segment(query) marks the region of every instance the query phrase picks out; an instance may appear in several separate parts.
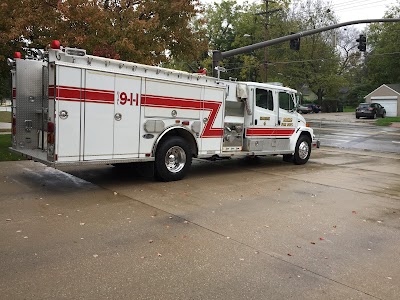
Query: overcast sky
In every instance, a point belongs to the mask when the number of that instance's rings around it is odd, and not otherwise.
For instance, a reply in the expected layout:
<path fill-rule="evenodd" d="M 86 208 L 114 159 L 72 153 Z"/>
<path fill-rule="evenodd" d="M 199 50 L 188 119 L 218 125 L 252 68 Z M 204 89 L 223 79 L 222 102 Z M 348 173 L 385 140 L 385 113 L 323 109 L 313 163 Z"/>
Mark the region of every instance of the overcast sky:
<path fill-rule="evenodd" d="M 355 0 L 351 1 L 347 0 L 331 0 L 332 6 L 335 13 L 339 18 L 339 22 L 345 22 L 354 20 L 367 19 L 374 19 L 383 18 L 385 12 L 388 6 L 392 6 L 399 2 L 395 0 Z M 199 0 L 203 3 L 208 3 L 221 2 L 220 0 Z M 250 3 L 263 3 L 263 0 L 247 0 Z M 238 3 L 243 3 L 245 0 L 237 0 Z M 300 1 L 302 0 L 295 0 Z"/>

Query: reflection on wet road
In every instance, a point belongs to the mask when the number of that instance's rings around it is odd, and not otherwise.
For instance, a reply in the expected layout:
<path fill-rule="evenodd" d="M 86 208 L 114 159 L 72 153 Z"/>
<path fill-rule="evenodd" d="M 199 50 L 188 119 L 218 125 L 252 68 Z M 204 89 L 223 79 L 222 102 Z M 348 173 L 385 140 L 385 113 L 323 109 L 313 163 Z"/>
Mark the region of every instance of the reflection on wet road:
<path fill-rule="evenodd" d="M 322 147 L 327 146 L 348 149 L 356 149 L 392 153 L 400 153 L 400 128 L 383 127 L 367 125 L 358 125 L 334 123 L 315 121 L 309 124 L 314 128 L 316 136 L 320 139 Z"/>

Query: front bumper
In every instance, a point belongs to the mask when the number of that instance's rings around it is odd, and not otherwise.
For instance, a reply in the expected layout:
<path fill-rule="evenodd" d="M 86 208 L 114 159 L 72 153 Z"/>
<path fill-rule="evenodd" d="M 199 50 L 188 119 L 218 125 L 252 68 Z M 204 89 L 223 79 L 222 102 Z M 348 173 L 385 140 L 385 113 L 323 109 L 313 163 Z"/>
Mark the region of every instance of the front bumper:
<path fill-rule="evenodd" d="M 318 139 L 314 136 L 313 135 L 312 145 L 311 143 L 312 148 L 320 148 L 320 140 Z"/>

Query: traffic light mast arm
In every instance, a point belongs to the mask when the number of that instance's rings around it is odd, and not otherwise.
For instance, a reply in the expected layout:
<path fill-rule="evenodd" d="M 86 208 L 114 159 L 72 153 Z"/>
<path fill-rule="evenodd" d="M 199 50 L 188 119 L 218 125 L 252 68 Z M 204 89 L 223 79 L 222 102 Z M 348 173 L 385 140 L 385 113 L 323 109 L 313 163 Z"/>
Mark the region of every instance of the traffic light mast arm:
<path fill-rule="evenodd" d="M 400 22 L 400 19 L 371 19 L 350 21 L 342 23 L 332 25 L 320 28 L 302 32 L 297 33 L 262 42 L 223 52 L 216 50 L 213 51 L 213 76 L 216 77 L 218 72 L 214 69 L 219 65 L 219 63 L 222 59 L 240 54 L 248 53 L 254 50 L 281 43 L 288 41 L 292 39 L 296 39 L 305 36 L 307 36 L 326 31 L 346 26 L 355 24 L 368 23 L 391 22 Z"/>

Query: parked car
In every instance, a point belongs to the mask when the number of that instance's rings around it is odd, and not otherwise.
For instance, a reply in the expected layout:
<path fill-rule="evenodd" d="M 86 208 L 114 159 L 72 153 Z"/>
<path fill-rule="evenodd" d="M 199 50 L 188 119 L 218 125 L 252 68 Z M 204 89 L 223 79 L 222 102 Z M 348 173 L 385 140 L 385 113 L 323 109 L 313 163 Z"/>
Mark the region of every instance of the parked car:
<path fill-rule="evenodd" d="M 365 117 L 374 119 L 379 116 L 383 118 L 386 116 L 386 111 L 383 106 L 382 106 L 378 103 L 360 103 L 358 107 L 356 109 L 356 118 L 358 119 L 361 117 Z"/>
<path fill-rule="evenodd" d="M 306 104 L 306 106 L 311 108 L 312 110 L 312 112 L 317 113 L 321 112 L 321 107 L 320 105 L 312 104 Z"/>
<path fill-rule="evenodd" d="M 300 113 L 304 114 L 311 113 L 313 111 L 312 108 L 308 107 L 309 106 L 300 105 L 297 107 L 297 111 Z"/>

